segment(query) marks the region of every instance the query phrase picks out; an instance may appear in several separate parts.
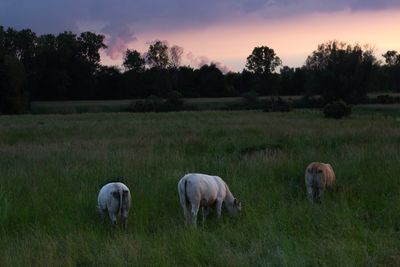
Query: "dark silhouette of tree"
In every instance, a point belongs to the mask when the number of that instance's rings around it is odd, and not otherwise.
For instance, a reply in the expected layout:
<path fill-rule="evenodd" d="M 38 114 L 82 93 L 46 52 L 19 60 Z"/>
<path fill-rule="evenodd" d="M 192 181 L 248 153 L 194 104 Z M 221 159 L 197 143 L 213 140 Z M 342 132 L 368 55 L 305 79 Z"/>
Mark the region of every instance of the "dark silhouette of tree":
<path fill-rule="evenodd" d="M 23 64 L 15 56 L 0 48 L 0 113 L 5 114 L 17 114 L 26 112 L 29 108 L 29 100 L 28 95 L 25 89 L 25 80 L 26 76 Z"/>
<path fill-rule="evenodd" d="M 164 42 L 160 41 L 155 41 L 154 43 L 150 45 L 146 56 L 146 63 L 150 66 L 148 67 L 153 68 L 166 69 L 169 65 L 168 45 Z"/>
<path fill-rule="evenodd" d="M 252 52 L 252 54 L 247 57 L 247 60 L 246 67 L 248 70 L 253 72 L 257 74 L 269 74 L 275 71 L 276 67 L 280 66 L 281 65 L 281 61 L 279 57 L 275 54 L 274 50 L 266 46 L 263 46 L 259 47 L 255 47 Z"/>
<path fill-rule="evenodd" d="M 226 95 L 226 86 L 225 86 L 223 73 L 217 68 L 215 64 L 211 64 L 209 65 L 204 65 L 199 69 L 195 71 L 195 76 L 196 92 L 199 96 L 214 97 L 220 97 Z"/>
<path fill-rule="evenodd" d="M 183 48 L 179 46 L 175 45 L 169 49 L 169 51 L 170 67 L 173 68 L 178 68 L 181 64 L 181 59 L 183 52 Z"/>
<path fill-rule="evenodd" d="M 104 43 L 104 36 L 90 32 L 82 32 L 76 41 L 78 42 L 79 48 L 79 53 L 83 58 L 83 59 L 94 67 L 98 67 L 99 65 L 100 59 L 100 55 L 99 50 L 104 49 L 108 48 L 107 47 Z"/>
<path fill-rule="evenodd" d="M 381 55 L 385 58 L 385 62 L 387 66 L 392 67 L 390 66 L 400 65 L 400 54 L 398 54 L 398 52 L 394 50 L 390 50 L 385 53 L 385 54 Z"/>
<path fill-rule="evenodd" d="M 186 66 L 182 66 L 177 69 L 177 70 L 173 72 L 173 78 L 172 76 L 173 87 L 175 91 L 179 91 L 183 96 L 184 97 L 194 97 L 199 95 L 196 92 L 195 78 L 194 69 L 190 67 Z"/>
<path fill-rule="evenodd" d="M 287 66 L 283 66 L 280 71 L 280 85 L 279 94 L 282 95 L 300 95 L 304 94 L 305 76 L 304 71 L 300 68 L 291 68 Z"/>
<path fill-rule="evenodd" d="M 330 41 L 319 45 L 317 49 L 307 59 L 305 67 L 309 75 L 308 79 L 313 80 L 313 86 L 312 91 L 315 93 L 320 93 L 324 98 L 328 102 L 341 99 L 351 103 L 358 103 L 366 99 L 369 82 L 374 70 L 377 66 L 377 60 L 373 55 L 373 51 L 367 47 L 363 50 L 361 46 L 357 44 L 353 46 L 342 42 L 334 41 Z"/>
<path fill-rule="evenodd" d="M 396 51 L 392 50 L 388 50 L 385 54 L 382 55 L 385 59 L 386 64 L 382 66 L 381 71 L 381 78 L 380 80 L 382 85 L 382 80 L 383 82 L 383 89 L 393 91 L 400 92 L 400 54 Z"/>
<path fill-rule="evenodd" d="M 124 68 L 131 71 L 140 72 L 144 71 L 145 67 L 145 61 L 144 59 L 138 51 L 134 50 L 130 50 L 128 49 L 125 54 L 123 64 Z"/>
<path fill-rule="evenodd" d="M 158 41 L 153 42 L 144 56 L 134 50 L 127 50 L 124 59 L 124 73 L 118 67 L 102 66 L 100 62 L 100 51 L 105 48 L 104 36 L 89 32 L 77 34 L 68 31 L 55 35 L 51 34 L 37 35 L 29 29 L 17 30 L 0 26 L 0 42 L 1 60 L 0 65 L 1 101 L 1 112 L 15 113 L 24 111 L 28 107 L 27 100 L 121 99 L 126 98 L 169 98 L 171 103 L 181 97 L 210 97 L 241 96 L 249 92 L 261 95 L 304 95 L 321 94 L 326 101 L 342 99 L 348 102 L 357 103 L 364 100 L 368 90 L 383 90 L 400 91 L 400 56 L 397 51 L 390 50 L 383 54 L 386 64 L 379 65 L 371 49 L 357 45 L 353 46 L 335 41 L 331 41 L 320 45 L 308 58 L 306 64 L 301 68 L 282 67 L 279 73 L 275 72 L 276 68 L 281 65 L 281 61 L 272 49 L 265 46 L 255 47 L 251 54 L 247 59 L 246 69 L 241 72 L 223 74 L 214 64 L 201 66 L 200 70 L 180 65 L 184 49 L 175 45 L 170 48 L 166 42 Z"/>
<path fill-rule="evenodd" d="M 95 75 L 96 81 L 96 86 L 93 95 L 90 97 L 93 99 L 122 99 L 128 97 L 128 93 L 123 91 L 124 89 L 121 84 L 122 82 L 122 75 L 118 68 L 114 66 L 101 66 Z"/>

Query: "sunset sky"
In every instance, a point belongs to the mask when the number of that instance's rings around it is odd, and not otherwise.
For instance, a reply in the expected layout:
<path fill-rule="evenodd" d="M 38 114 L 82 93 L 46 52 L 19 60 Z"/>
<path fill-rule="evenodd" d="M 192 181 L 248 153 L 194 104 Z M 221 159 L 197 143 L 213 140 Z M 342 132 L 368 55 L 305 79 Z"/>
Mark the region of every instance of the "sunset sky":
<path fill-rule="evenodd" d="M 113 1 L 105 0 L 64 1 L 54 0 L 0 0 L 0 25 L 18 29 L 29 28 L 39 34 L 48 33 L 57 33 L 68 30 L 78 33 L 89 30 L 104 34 L 109 48 L 102 53 L 103 64 L 121 65 L 123 53 L 128 47 L 145 53 L 150 42 L 157 40 L 167 41 L 169 45 L 178 45 L 184 48 L 183 63 L 196 68 L 206 63 L 214 62 L 224 71 L 241 71 L 245 64 L 246 58 L 255 46 L 265 45 L 273 48 L 284 64 L 293 67 L 301 66 L 309 54 L 316 49 L 319 43 L 334 39 L 351 43 L 368 44 L 375 48 L 377 57 L 388 50 L 400 50 L 400 0 L 340 0 L 336 1 L 320 0 L 205 0 L 201 1 L 183 0 L 117 0 Z"/>

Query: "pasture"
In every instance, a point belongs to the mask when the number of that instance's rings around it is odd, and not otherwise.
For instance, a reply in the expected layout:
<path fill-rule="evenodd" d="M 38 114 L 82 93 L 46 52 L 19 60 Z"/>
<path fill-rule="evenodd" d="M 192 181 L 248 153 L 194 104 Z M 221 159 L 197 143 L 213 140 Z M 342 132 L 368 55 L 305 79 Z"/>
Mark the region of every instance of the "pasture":
<path fill-rule="evenodd" d="M 288 113 L 265 113 L 256 111 L 154 113 L 97 113 L 62 115 L 0 116 L 0 266 L 400 266 L 400 122 L 392 119 L 387 120 L 367 114 L 356 114 L 345 120 L 327 120 L 319 113 L 297 111 Z M 193 229 L 185 227 L 177 190 L 177 182 L 187 172 L 200 172 L 219 175 L 228 183 L 233 194 L 242 201 L 242 214 L 237 218 L 229 217 L 224 211 L 220 224 L 211 213 L 204 227 Z M 127 230 L 112 229 L 108 222 L 102 224 L 96 210 L 97 193 L 101 186 L 116 176 L 123 176 L 132 193 L 132 206 Z M 337 175 L 337 192 L 326 193 L 319 204 L 311 205 L 306 199 L 304 183 L 304 170 L 311 161 L 330 162 Z"/>

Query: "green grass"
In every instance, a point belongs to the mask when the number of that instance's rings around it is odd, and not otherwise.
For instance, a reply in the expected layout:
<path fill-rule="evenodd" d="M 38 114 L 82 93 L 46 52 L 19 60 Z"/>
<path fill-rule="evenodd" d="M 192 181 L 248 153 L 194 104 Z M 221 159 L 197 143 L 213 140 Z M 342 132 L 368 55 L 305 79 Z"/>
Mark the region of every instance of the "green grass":
<path fill-rule="evenodd" d="M 124 112 L 129 110 L 129 109 L 136 101 L 145 99 L 125 99 L 121 100 L 98 100 L 76 101 L 35 101 L 31 102 L 31 108 L 30 112 L 33 114 L 66 114 L 85 113 L 114 112 Z M 193 110 L 191 109 L 200 110 L 222 110 L 231 109 L 233 104 L 234 106 L 243 102 L 243 97 L 222 97 L 218 98 L 214 97 L 215 98 L 184 98 L 184 104 L 186 109 Z M 283 96 L 282 99 L 291 99 L 291 100 L 300 98 L 302 96 Z M 259 100 L 265 100 L 271 97 L 267 96 L 261 96 Z"/>
<path fill-rule="evenodd" d="M 356 114 L 345 120 L 326 120 L 320 113 L 310 112 L 272 113 L 243 111 L 239 112 L 196 112 L 131 114 L 127 113 L 102 113 L 63 115 L 0 116 L 0 266 L 400 266 L 400 261 L 400 125 L 398 121 Z M 193 229 L 184 227 L 183 215 L 178 199 L 177 182 L 187 172 L 201 172 L 220 175 L 229 184 L 234 195 L 242 201 L 243 212 L 239 218 L 231 218 L 224 212 L 222 222 L 217 224 L 215 214 L 209 217 L 204 228 Z M 98 189 L 114 176 L 125 176 L 124 182 L 131 188 L 133 202 L 127 231 L 111 229 L 109 223 L 102 223 L 95 209 Z M 304 169 L 310 161 L 330 162 L 335 169 L 338 181 L 337 192 L 326 193 L 320 204 L 311 205 L 306 199 L 304 185 Z"/>

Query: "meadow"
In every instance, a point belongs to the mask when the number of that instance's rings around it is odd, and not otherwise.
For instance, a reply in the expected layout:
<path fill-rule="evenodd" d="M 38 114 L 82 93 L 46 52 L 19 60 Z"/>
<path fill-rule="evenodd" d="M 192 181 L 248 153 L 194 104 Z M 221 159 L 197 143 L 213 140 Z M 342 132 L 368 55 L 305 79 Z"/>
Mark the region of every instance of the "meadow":
<path fill-rule="evenodd" d="M 171 113 L 96 113 L 61 115 L 0 116 L 0 266 L 400 266 L 400 121 L 361 113 L 344 120 L 327 120 L 318 112 L 297 111 L 286 113 L 266 113 L 258 111 L 195 111 Z M 214 214 L 210 215 L 204 227 L 193 229 L 184 226 L 183 214 L 178 200 L 177 181 L 188 172 L 200 172 L 219 175 L 228 183 L 234 195 L 242 201 L 242 214 L 236 218 L 224 214 L 219 224 Z M 132 206 L 127 230 L 112 229 L 108 222 L 101 222 L 96 210 L 96 202 L 98 191 L 102 185 L 118 177 L 131 188 Z M 337 174 L 337 189 L 323 195 L 321 203 L 311 204 L 306 200 L 304 184 L 304 168 L 312 161 L 330 162 Z"/>

